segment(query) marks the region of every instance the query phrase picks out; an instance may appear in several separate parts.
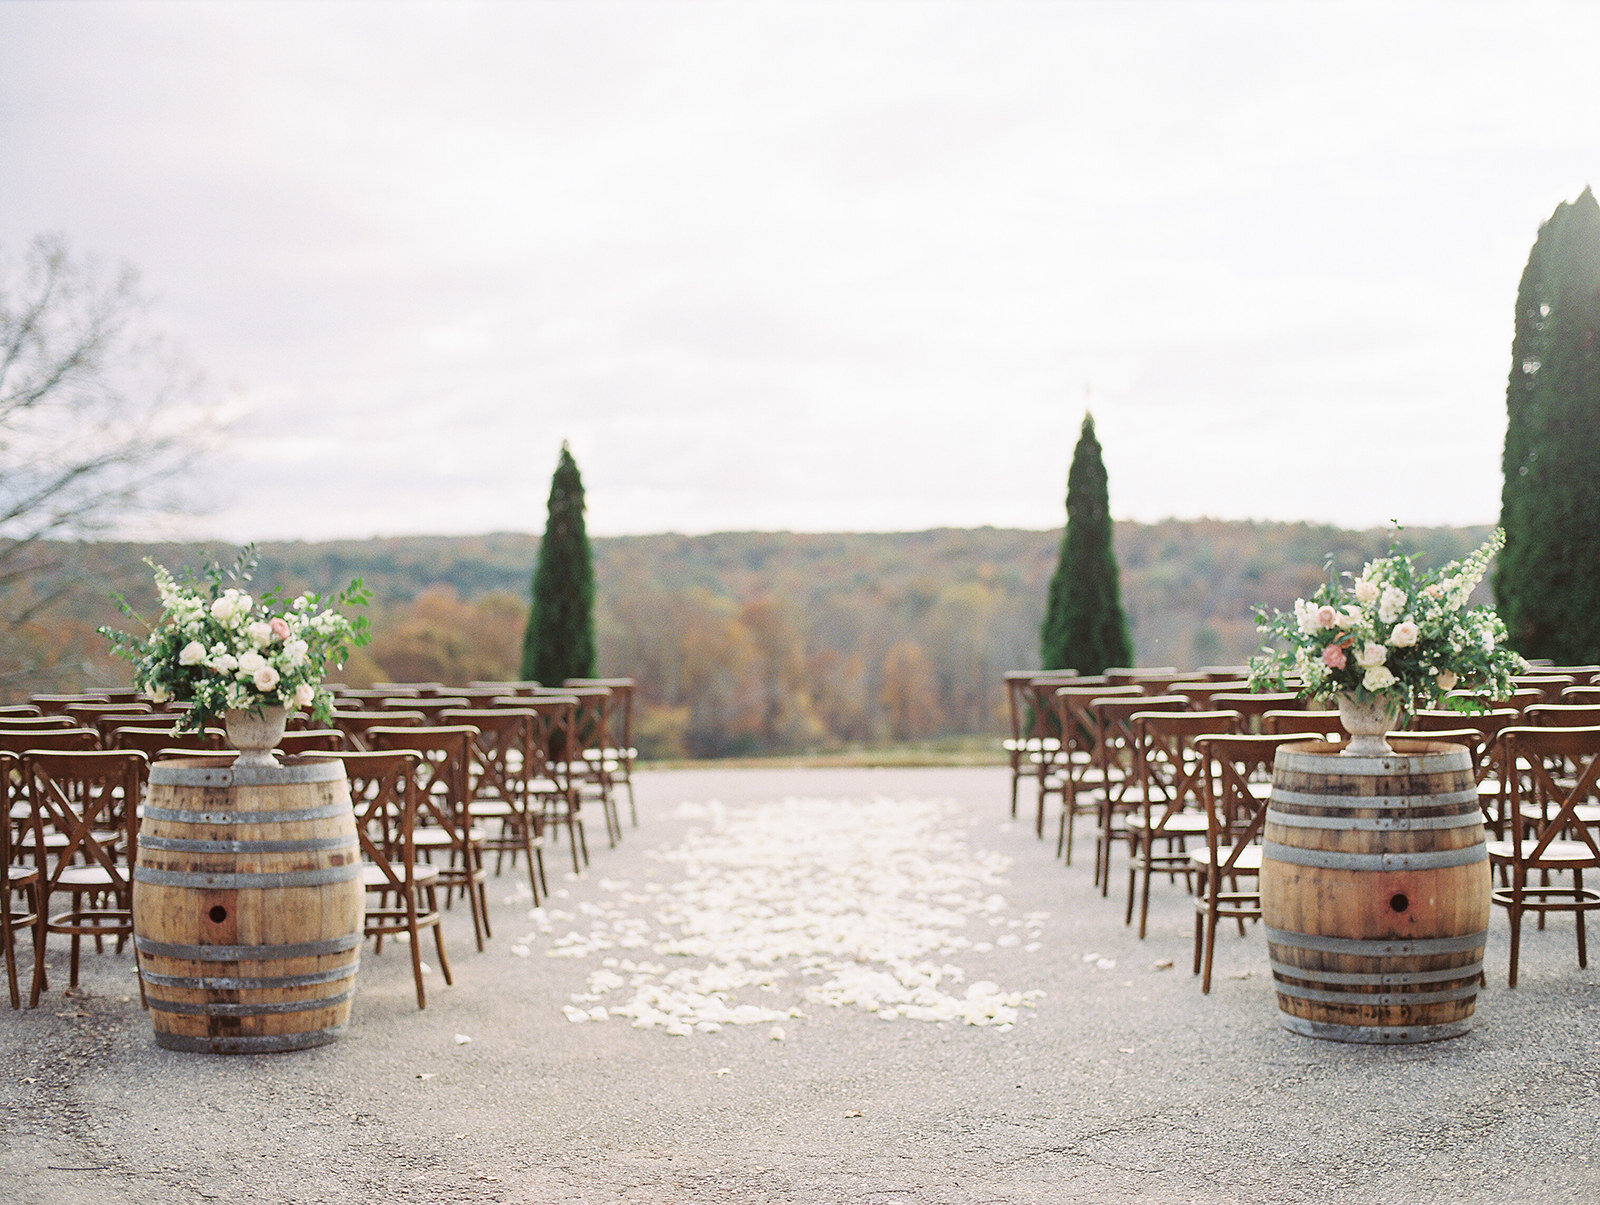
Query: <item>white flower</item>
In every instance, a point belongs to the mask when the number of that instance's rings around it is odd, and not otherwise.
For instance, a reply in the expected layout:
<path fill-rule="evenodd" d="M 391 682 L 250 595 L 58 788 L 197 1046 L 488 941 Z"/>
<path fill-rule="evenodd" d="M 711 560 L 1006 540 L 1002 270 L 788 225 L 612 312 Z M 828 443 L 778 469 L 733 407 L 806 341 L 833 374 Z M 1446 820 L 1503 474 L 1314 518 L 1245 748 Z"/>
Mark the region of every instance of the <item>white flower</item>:
<path fill-rule="evenodd" d="M 1370 670 L 1375 667 L 1382 666 L 1386 660 L 1387 650 L 1383 645 L 1368 641 L 1356 655 L 1356 662 L 1364 669 Z"/>
<path fill-rule="evenodd" d="M 230 590 L 214 600 L 210 607 L 211 616 L 222 623 L 227 624 L 234 618 L 237 612 L 237 592 Z"/>
<path fill-rule="evenodd" d="M 254 677 L 260 669 L 266 665 L 266 660 L 258 652 L 248 651 L 238 657 L 237 666 L 241 676 Z"/>
<path fill-rule="evenodd" d="M 206 648 L 197 641 L 191 641 L 181 650 L 178 660 L 180 665 L 187 666 L 197 665 L 203 662 L 206 656 Z"/>
<path fill-rule="evenodd" d="M 1385 666 L 1378 665 L 1366 670 L 1363 680 L 1363 686 L 1370 691 L 1381 691 L 1393 685 L 1397 680 L 1394 674 Z"/>
<path fill-rule="evenodd" d="M 1420 636 L 1420 630 L 1415 622 L 1405 621 L 1396 625 L 1391 633 L 1389 643 L 1396 648 L 1403 648 L 1415 646 Z"/>
<path fill-rule="evenodd" d="M 316 694 L 315 688 L 309 684 L 303 683 L 296 687 L 294 694 L 294 704 L 299 707 L 309 707 L 314 702 Z"/>
<path fill-rule="evenodd" d="M 1365 623 L 1365 618 L 1360 609 L 1352 606 L 1346 608 L 1338 614 L 1339 625 L 1347 630 L 1360 627 Z"/>
<path fill-rule="evenodd" d="M 1482 632 L 1481 639 L 1481 643 L 1482 647 L 1485 652 L 1493 652 L 1494 650 L 1496 641 L 1494 632 L 1490 629 L 1486 629 Z"/>
<path fill-rule="evenodd" d="M 1393 623 L 1404 613 L 1408 600 L 1406 592 L 1396 587 L 1390 586 L 1383 589 L 1379 603 L 1378 616 L 1382 623 Z"/>
<path fill-rule="evenodd" d="M 256 621 L 246 626 L 246 635 L 257 648 L 265 647 L 271 640 L 273 635 L 271 624 L 266 621 Z"/>
<path fill-rule="evenodd" d="M 161 685 L 154 685 L 147 692 L 149 697 L 153 703 L 160 704 L 167 702 L 170 698 L 170 693 L 166 687 Z"/>
<path fill-rule="evenodd" d="M 221 674 L 231 674 L 239 668 L 239 660 L 231 654 L 225 652 L 215 653 L 207 663 L 208 667 Z"/>
<path fill-rule="evenodd" d="M 264 692 L 273 690 L 279 684 L 279 672 L 269 664 L 263 664 L 252 673 L 252 681 L 257 689 Z"/>
<path fill-rule="evenodd" d="M 308 646 L 306 641 L 299 639 L 294 639 L 287 642 L 284 647 L 284 657 L 289 667 L 298 667 L 304 664 L 307 658 Z"/>
<path fill-rule="evenodd" d="M 1369 605 L 1379 598 L 1379 586 L 1363 577 L 1355 583 L 1354 590 L 1355 599 L 1362 605 Z"/>
<path fill-rule="evenodd" d="M 1456 673 L 1445 669 L 1438 674 L 1436 680 L 1440 689 L 1446 691 L 1452 690 L 1455 686 L 1458 680 Z"/>
<path fill-rule="evenodd" d="M 1294 611 L 1299 629 L 1303 634 L 1313 634 L 1320 629 L 1315 607 L 1304 599 L 1296 599 L 1294 605 Z"/>

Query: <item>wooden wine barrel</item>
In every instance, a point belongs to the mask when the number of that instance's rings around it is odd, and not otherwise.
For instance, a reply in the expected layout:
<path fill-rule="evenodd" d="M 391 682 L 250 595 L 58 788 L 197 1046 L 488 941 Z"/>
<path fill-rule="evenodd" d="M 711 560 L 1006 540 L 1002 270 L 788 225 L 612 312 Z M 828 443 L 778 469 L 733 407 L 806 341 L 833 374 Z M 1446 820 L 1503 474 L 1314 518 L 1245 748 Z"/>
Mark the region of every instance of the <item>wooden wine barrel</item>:
<path fill-rule="evenodd" d="M 1458 1036 L 1468 1031 L 1476 1000 L 1490 911 L 1490 874 L 1476 784 L 1469 753 L 1461 746 L 1396 738 L 1394 757 L 1346 757 L 1325 741 L 1286 744 L 1277 754 L 1270 802 L 1265 820 L 1260 884 L 1262 912 L 1282 1023 L 1293 1031 L 1321 1038 L 1363 1043 L 1414 1043 Z"/>
<path fill-rule="evenodd" d="M 135 944 L 157 1045 L 172 1049 L 232 1054 L 292 1050 L 330 1043 L 348 1026 L 363 929 L 364 889 L 348 784 L 340 760 L 291 756 L 275 767 L 236 767 L 225 757 L 164 760 L 151 767 L 133 876 Z"/>

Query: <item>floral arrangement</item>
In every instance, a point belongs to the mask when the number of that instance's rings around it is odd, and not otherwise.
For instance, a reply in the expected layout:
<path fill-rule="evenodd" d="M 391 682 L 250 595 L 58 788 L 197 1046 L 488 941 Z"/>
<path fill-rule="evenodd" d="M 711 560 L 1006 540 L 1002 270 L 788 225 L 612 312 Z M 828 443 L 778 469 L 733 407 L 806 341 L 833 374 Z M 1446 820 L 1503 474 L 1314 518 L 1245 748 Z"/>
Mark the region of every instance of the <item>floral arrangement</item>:
<path fill-rule="evenodd" d="M 370 637 L 367 618 L 347 619 L 315 593 L 304 593 L 288 602 L 275 589 L 256 599 L 243 590 L 257 561 L 253 545 L 245 547 L 226 576 L 217 563 L 208 564 L 197 578 L 186 569 L 177 577 L 149 560 L 163 610 L 145 639 L 101 626 L 99 633 L 111 640 L 113 653 L 134 664 L 134 684 L 158 704 L 173 702 L 188 707 L 175 729 L 197 733 L 214 717 L 232 709 L 259 713 L 265 707 L 307 710 L 323 724 L 332 722 L 332 697 L 320 686 L 330 668 L 341 668 L 351 647 L 364 645 Z M 331 600 L 334 607 L 364 606 L 370 598 L 358 578 Z M 117 607 L 132 620 L 146 624 L 119 595 Z"/>
<path fill-rule="evenodd" d="M 1526 666 L 1520 656 L 1505 646 L 1506 627 L 1490 607 L 1468 607 L 1469 597 L 1505 540 L 1500 529 L 1478 551 L 1431 574 L 1419 573 L 1410 556 L 1395 553 L 1370 563 L 1344 587 L 1330 581 L 1319 588 L 1310 599 L 1297 599 L 1291 611 L 1269 615 L 1258 609 L 1257 629 L 1280 645 L 1267 647 L 1249 663 L 1251 689 L 1297 689 L 1301 697 L 1327 700 L 1347 692 L 1363 701 L 1378 693 L 1395 700 L 1403 716 L 1439 703 L 1452 690 L 1470 691 L 1479 698 L 1498 699 L 1510 694 L 1513 675 Z M 1453 708 L 1473 709 L 1474 700 L 1460 697 L 1448 701 Z"/>

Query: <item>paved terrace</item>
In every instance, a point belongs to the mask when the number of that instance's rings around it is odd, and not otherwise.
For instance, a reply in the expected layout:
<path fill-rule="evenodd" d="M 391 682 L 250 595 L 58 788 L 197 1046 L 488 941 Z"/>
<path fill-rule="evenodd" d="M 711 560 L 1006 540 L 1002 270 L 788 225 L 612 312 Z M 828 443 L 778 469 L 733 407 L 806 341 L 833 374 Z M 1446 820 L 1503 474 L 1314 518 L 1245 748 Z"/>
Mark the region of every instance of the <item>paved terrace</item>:
<path fill-rule="evenodd" d="M 1392 1049 L 1347 1046 L 1296 1036 L 1278 1025 L 1261 933 L 1221 932 L 1215 988 L 1204 998 L 1189 971 L 1192 915 L 1180 888 L 1158 881 L 1148 939 L 1123 926 L 1119 880 L 1107 901 L 1090 888 L 1086 837 L 1070 870 L 1006 812 L 1003 769 L 683 771 L 639 775 L 640 827 L 610 851 L 596 822 L 593 867 L 579 879 L 562 874 L 564 850 L 548 860 L 557 896 L 533 916 L 513 873 L 495 881 L 494 940 L 477 954 L 463 906 L 446 919 L 456 986 L 432 976 L 428 1010 L 417 1011 L 404 949 L 365 955 L 350 1033 L 332 1047 L 286 1055 L 210 1057 L 156 1049 L 125 956 L 89 956 L 83 995 L 65 999 L 65 953 L 52 953 L 54 989 L 36 1012 L 1 1010 L 4 1199 L 39 1203 L 228 1202 L 1070 1202 L 1592 1202 L 1600 1200 L 1600 973 L 1578 969 L 1570 918 L 1527 936 L 1520 987 L 1505 988 L 1506 922 L 1497 911 L 1491 930 L 1488 983 L 1472 1034 L 1454 1041 Z"/>

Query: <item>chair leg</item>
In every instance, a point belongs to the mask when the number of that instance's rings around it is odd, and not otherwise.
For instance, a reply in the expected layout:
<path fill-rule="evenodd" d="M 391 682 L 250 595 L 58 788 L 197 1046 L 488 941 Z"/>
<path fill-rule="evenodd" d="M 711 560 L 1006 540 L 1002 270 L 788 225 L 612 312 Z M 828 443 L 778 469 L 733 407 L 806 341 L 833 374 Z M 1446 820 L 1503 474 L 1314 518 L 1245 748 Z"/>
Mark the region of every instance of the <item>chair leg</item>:
<path fill-rule="evenodd" d="M 1519 867 L 1514 867 L 1512 873 L 1511 899 L 1507 906 L 1510 934 L 1508 987 L 1513 988 L 1517 986 L 1518 959 L 1520 950 L 1520 932 L 1522 916 L 1522 896 L 1525 885 L 1525 872 Z"/>
<path fill-rule="evenodd" d="M 1579 968 L 1587 968 L 1585 917 L 1585 909 L 1583 904 L 1582 869 L 1573 869 L 1574 893 L 1574 908 Z"/>

